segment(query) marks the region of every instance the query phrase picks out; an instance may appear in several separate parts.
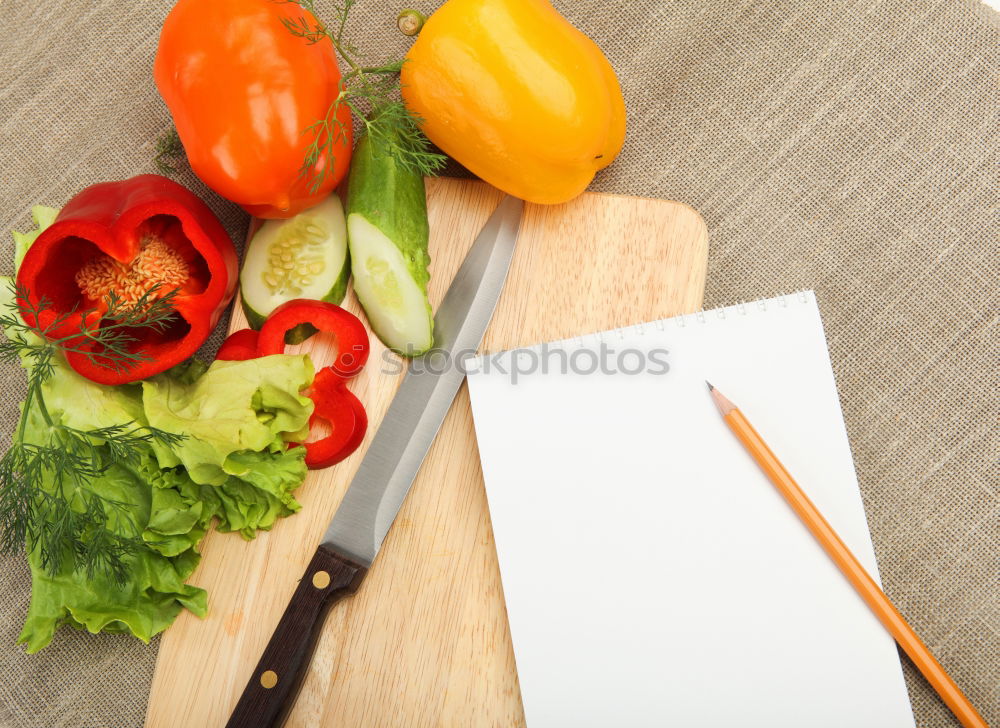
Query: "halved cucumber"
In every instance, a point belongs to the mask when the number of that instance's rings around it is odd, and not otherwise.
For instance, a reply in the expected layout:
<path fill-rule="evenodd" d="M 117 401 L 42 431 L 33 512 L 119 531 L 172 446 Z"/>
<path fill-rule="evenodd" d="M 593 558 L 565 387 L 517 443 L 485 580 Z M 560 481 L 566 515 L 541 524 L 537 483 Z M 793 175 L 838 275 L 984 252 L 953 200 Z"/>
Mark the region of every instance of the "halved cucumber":
<path fill-rule="evenodd" d="M 349 179 L 347 224 L 354 288 L 375 333 L 388 347 L 405 356 L 416 356 L 433 347 L 433 318 L 427 294 L 429 277 L 428 230 L 424 181 L 422 176 L 401 166 L 388 152 L 377 153 L 367 136 L 360 140 L 353 154 Z"/>
<path fill-rule="evenodd" d="M 269 314 L 278 306 L 290 300 L 303 298 L 340 304 L 345 296 L 350 270 L 344 213 L 339 197 L 335 193 L 319 204 L 285 220 L 270 220 L 264 223 L 248 243 L 240 276 L 242 307 L 252 328 L 259 329 Z M 312 326 L 302 325 L 290 331 L 286 336 L 287 343 L 300 343 L 317 331 Z"/>

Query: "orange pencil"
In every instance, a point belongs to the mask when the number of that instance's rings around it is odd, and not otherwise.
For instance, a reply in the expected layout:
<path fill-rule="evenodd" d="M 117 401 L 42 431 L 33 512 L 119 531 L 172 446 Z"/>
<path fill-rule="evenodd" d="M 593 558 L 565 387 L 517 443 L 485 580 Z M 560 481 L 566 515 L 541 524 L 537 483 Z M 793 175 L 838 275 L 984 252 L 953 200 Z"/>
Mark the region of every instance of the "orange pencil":
<path fill-rule="evenodd" d="M 707 382 L 712 397 L 726 423 L 850 582 L 869 607 L 937 692 L 962 725 L 968 728 L 988 728 L 986 723 L 952 679 L 948 675 L 902 616 L 802 490 L 753 427 L 736 406 Z"/>

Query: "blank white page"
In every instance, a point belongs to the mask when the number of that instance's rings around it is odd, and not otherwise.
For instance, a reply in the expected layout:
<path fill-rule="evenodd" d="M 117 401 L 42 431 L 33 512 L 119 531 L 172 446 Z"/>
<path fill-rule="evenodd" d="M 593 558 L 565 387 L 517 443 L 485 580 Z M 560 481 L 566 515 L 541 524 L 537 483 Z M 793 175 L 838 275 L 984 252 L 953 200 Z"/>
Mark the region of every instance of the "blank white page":
<path fill-rule="evenodd" d="M 877 569 L 815 297 L 807 292 L 477 359 L 470 367 L 469 388 L 528 728 L 609 726 L 904 728 L 914 724 L 894 642 L 724 424 L 706 391 L 706 378 L 741 408 L 835 529 L 877 580 Z M 600 364 L 602 342 L 605 373 L 584 373 Z M 566 359 L 578 372 L 561 372 Z"/>

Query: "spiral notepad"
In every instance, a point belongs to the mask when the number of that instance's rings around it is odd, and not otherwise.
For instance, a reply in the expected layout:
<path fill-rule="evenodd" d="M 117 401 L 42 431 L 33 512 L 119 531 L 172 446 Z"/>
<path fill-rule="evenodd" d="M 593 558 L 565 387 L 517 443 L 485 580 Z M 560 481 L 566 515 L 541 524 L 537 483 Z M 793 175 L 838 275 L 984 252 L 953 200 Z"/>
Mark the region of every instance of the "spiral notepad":
<path fill-rule="evenodd" d="M 913 720 L 894 642 L 721 421 L 708 395 L 706 378 L 735 400 L 876 580 L 877 569 L 814 293 L 806 292 L 478 358 L 470 368 L 469 388 L 528 728 L 607 726 L 913 727 Z"/>

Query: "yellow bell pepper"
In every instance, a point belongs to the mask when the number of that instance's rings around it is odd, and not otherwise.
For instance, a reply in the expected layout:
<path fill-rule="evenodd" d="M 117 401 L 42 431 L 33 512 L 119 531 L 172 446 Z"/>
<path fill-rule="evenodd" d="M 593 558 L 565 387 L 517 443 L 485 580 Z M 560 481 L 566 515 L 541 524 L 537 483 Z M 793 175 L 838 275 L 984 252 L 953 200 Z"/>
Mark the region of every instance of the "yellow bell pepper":
<path fill-rule="evenodd" d="M 566 21 L 546 0 L 449 0 L 428 19 L 407 56 L 402 71 L 403 99 L 410 110 L 423 119 L 422 129 L 436 145 L 482 179 L 511 194 L 531 202 L 550 204 L 565 202 L 581 193 L 589 185 L 596 171 L 610 164 L 622 147 L 625 133 L 625 108 L 617 78 L 598 46 Z"/>

